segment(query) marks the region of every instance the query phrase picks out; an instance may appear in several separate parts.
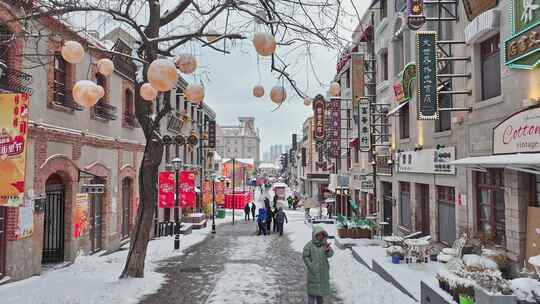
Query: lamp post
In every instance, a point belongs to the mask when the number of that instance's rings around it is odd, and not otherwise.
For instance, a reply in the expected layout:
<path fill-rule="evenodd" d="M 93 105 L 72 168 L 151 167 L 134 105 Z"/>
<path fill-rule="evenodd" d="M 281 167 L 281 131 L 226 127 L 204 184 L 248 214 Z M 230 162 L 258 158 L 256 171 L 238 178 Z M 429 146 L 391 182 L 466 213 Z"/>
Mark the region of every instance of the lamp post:
<path fill-rule="evenodd" d="M 180 248 L 180 221 L 179 216 L 180 218 L 179 210 L 180 206 L 179 183 L 179 172 L 182 165 L 182 161 L 178 156 L 171 161 L 174 167 L 175 173 L 175 203 L 174 216 L 175 222 L 174 229 L 175 233 L 174 244 L 174 249 L 177 250 Z"/>
<path fill-rule="evenodd" d="M 212 184 L 212 234 L 214 234 L 216 233 L 215 216 L 215 211 L 216 207 L 215 202 L 215 184 L 216 174 L 214 173 L 211 174 Z"/>
<path fill-rule="evenodd" d="M 236 162 L 234 156 L 232 160 L 233 164 L 232 175 L 233 175 L 232 188 L 232 205 L 233 209 L 232 216 L 232 225 L 234 225 L 235 221 L 235 182 L 235 174 L 236 176 L 235 168 Z"/>

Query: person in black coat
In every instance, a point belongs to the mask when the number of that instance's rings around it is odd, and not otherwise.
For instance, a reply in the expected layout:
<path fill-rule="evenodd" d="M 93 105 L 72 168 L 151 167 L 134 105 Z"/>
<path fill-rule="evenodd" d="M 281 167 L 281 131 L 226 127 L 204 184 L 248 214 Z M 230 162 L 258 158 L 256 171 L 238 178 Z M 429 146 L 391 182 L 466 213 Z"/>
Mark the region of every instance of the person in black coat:
<path fill-rule="evenodd" d="M 250 208 L 249 203 L 246 203 L 245 208 L 244 206 L 245 217 L 245 221 L 249 221 L 250 219 Z"/>
<path fill-rule="evenodd" d="M 283 230 L 284 222 L 288 223 L 288 220 L 286 215 L 281 206 L 276 213 L 275 217 L 275 221 L 277 224 L 277 228 L 280 236 L 284 235 L 283 234 Z"/>
<path fill-rule="evenodd" d="M 267 218 L 266 225 L 267 225 L 266 229 L 270 235 L 272 224 L 271 226 L 273 218 L 274 215 L 271 208 L 269 207 L 266 208 Z"/>
<path fill-rule="evenodd" d="M 255 219 L 256 207 L 255 203 L 252 202 L 251 204 L 251 208 L 252 220 L 254 221 Z"/>

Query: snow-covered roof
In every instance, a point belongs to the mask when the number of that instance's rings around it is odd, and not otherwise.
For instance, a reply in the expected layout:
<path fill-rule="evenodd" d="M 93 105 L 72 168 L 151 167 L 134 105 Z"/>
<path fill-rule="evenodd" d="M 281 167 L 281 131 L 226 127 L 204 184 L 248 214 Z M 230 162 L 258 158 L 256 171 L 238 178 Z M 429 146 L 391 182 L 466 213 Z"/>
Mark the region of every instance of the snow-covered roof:
<path fill-rule="evenodd" d="M 250 158 L 235 158 L 235 162 L 251 165 L 254 165 L 254 159 Z M 222 161 L 222 163 L 232 162 L 232 158 L 223 158 Z"/>

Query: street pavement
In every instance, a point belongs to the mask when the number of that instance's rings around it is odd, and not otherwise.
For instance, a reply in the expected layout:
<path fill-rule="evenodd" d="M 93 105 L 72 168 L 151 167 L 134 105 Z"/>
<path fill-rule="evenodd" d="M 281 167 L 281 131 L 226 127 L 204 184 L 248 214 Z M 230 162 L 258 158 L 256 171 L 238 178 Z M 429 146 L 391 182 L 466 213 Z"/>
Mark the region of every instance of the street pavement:
<path fill-rule="evenodd" d="M 163 266 L 157 270 L 166 276 L 167 282 L 154 294 L 146 296 L 140 303 L 148 304 L 179 303 L 225 304 L 258 303 L 281 304 L 306 303 L 306 275 L 301 253 L 294 251 L 291 246 L 291 242 L 285 235 L 281 237 L 277 234 L 273 234 L 265 236 L 257 236 L 255 222 L 247 222 L 242 218 L 236 220 L 236 224 L 226 223 L 218 226 L 216 234 L 210 235 L 202 242 L 193 246 L 182 256 L 172 258 L 163 262 Z M 325 303 L 341 303 L 333 287 L 332 294 Z"/>

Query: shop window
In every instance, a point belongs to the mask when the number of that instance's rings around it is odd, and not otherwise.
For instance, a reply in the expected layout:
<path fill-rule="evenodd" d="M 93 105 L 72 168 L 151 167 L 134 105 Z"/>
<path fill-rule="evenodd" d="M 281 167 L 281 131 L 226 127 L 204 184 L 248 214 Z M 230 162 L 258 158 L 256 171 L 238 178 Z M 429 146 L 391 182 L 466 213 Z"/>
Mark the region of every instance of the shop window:
<path fill-rule="evenodd" d="M 455 189 L 452 187 L 440 186 L 436 186 L 437 194 L 438 220 L 438 228 L 439 241 L 448 245 L 452 245 L 456 237 L 455 214 Z"/>
<path fill-rule="evenodd" d="M 393 44 L 394 48 L 394 74 L 397 75 L 403 71 L 404 67 L 404 46 L 403 33 L 399 33 L 399 35 L 395 37 Z"/>
<path fill-rule="evenodd" d="M 482 94 L 482 100 L 486 100 L 501 95 L 501 76 L 500 53 L 500 35 L 497 34 L 481 43 L 480 47 L 481 55 L 481 72 Z"/>
<path fill-rule="evenodd" d="M 494 241 L 498 244 L 505 244 L 505 212 L 504 189 L 504 169 L 491 169 L 486 172 L 476 172 L 477 202 L 477 216 L 478 230 L 486 240 Z"/>
<path fill-rule="evenodd" d="M 387 17 L 388 12 L 387 11 L 387 1 L 385 0 L 380 0 L 380 20 L 382 20 Z"/>
<path fill-rule="evenodd" d="M 400 225 L 406 228 L 411 229 L 412 225 L 412 219 L 410 199 L 410 183 L 406 182 L 400 182 Z"/>
<path fill-rule="evenodd" d="M 68 92 L 66 82 L 67 84 L 67 79 L 69 63 L 65 61 L 59 52 L 54 55 L 54 76 L 53 97 L 54 103 L 60 105 L 64 105 L 68 103 Z"/>
<path fill-rule="evenodd" d="M 435 131 L 437 132 L 441 132 L 451 130 L 451 111 L 439 111 L 439 119 L 435 120 Z M 451 95 L 441 94 L 439 94 L 439 103 L 441 108 L 452 108 L 452 100 Z"/>
<path fill-rule="evenodd" d="M 124 116 L 123 114 L 124 123 L 130 126 L 134 126 L 135 124 L 134 105 L 133 94 L 132 90 L 128 89 L 126 89 L 124 95 Z"/>
<path fill-rule="evenodd" d="M 380 55 L 381 61 L 381 80 L 383 81 L 387 81 L 388 79 L 388 52 L 387 50 L 383 50 Z"/>
<path fill-rule="evenodd" d="M 410 109 L 410 103 L 404 105 L 400 111 L 399 118 L 400 139 L 406 139 L 410 137 L 410 125 L 409 127 L 410 112 L 409 107 Z"/>

